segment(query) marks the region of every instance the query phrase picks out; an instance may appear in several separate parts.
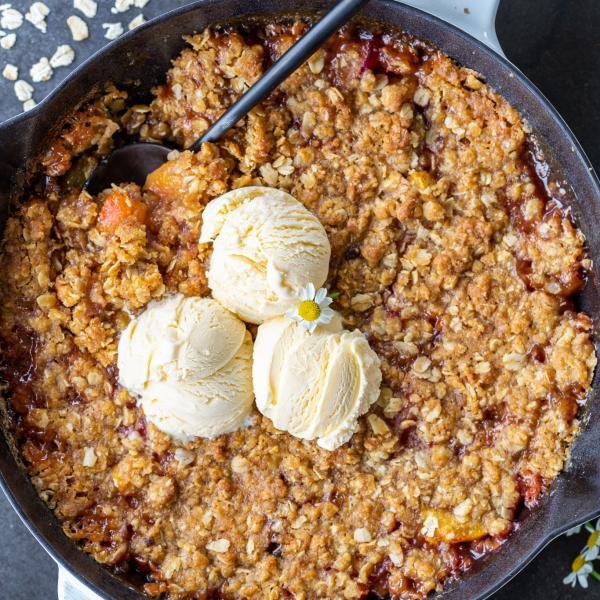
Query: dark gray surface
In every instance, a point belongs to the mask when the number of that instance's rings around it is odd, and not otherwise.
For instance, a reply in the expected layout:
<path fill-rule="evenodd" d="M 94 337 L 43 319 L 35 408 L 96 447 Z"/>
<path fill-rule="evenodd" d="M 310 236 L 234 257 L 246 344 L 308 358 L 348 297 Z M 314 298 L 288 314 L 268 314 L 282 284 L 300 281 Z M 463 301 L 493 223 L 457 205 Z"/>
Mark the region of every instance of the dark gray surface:
<path fill-rule="evenodd" d="M 596 167 L 600 166 L 600 99 L 600 3 L 596 0 L 504 0 L 498 18 L 499 37 L 508 56 L 537 83 L 565 117 L 584 145 Z M 29 535 L 11 511 L 4 498 L 0 497 L 0 594 L 0 600 L 52 600 L 55 596 L 55 567 Z M 71 41 L 65 22 L 66 16 L 73 13 L 70 0 L 45 0 L 52 10 L 48 18 L 49 32 L 44 36 L 27 23 L 18 31 L 19 40 L 11 51 L 0 50 L 1 67 L 7 62 L 18 65 L 27 79 L 29 66 L 43 55 L 50 56 L 58 43 L 70 43 L 77 51 L 77 65 L 104 42 L 101 23 L 119 21 L 125 25 L 141 10 L 134 10 L 118 15 L 110 14 L 111 1 L 101 0 L 101 9 L 90 27 L 90 39 L 80 43 Z M 600 598 L 600 584 L 591 580 L 588 592 L 574 591 L 562 585 L 562 578 L 568 573 L 571 561 L 586 539 L 582 535 L 571 538 L 562 538 L 553 544 L 504 591 L 495 596 L 495 600 L 523 599 L 566 600 L 581 598 Z M 20 111 L 20 104 L 12 94 L 12 85 L 2 79 L 0 83 L 0 121 Z M 141 12 L 148 18 L 170 8 L 184 5 L 185 1 L 152 0 Z M 50 82 L 36 85 L 36 100 L 56 85 L 68 70 L 58 69 Z M 16 8 L 28 7 L 29 2 L 12 2 Z"/>

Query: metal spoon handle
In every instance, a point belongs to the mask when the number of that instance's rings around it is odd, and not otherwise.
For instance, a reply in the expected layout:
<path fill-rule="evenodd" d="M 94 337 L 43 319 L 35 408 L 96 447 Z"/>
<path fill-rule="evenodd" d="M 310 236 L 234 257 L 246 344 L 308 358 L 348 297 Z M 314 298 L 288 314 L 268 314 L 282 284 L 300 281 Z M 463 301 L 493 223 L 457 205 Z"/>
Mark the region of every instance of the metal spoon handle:
<path fill-rule="evenodd" d="M 241 119 L 255 106 L 263 100 L 281 83 L 304 63 L 336 31 L 352 17 L 369 0 L 341 0 L 304 35 L 281 56 L 264 74 L 259 80 L 232 105 L 222 115 L 191 147 L 191 151 L 198 151 L 203 143 L 217 141 L 221 136 Z"/>

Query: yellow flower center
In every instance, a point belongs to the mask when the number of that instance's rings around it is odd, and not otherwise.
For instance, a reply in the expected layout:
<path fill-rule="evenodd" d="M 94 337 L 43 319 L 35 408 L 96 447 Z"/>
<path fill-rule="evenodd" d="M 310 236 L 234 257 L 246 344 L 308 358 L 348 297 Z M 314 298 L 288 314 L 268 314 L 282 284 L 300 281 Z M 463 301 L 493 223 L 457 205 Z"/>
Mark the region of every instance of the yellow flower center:
<path fill-rule="evenodd" d="M 298 307 L 298 313 L 301 318 L 306 321 L 310 322 L 314 321 L 320 317 L 321 311 L 319 304 L 312 300 L 306 300 L 302 301 Z"/>
<path fill-rule="evenodd" d="M 583 555 L 578 555 L 574 560 L 571 567 L 573 572 L 578 572 L 585 564 L 585 559 Z"/>
<path fill-rule="evenodd" d="M 600 536 L 600 532 L 597 531 L 593 531 L 588 538 L 587 547 L 591 549 L 595 547 L 597 545 L 599 536 Z"/>

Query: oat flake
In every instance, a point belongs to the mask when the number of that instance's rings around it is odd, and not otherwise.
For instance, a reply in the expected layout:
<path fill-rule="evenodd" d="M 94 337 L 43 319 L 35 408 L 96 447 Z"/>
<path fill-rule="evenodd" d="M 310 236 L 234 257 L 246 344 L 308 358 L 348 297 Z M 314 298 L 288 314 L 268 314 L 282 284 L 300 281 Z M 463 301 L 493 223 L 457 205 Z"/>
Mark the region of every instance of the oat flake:
<path fill-rule="evenodd" d="M 125 12 L 131 8 L 134 4 L 134 0 L 115 0 L 115 5 L 111 8 L 111 12 L 114 14 Z"/>
<path fill-rule="evenodd" d="M 3 77 L 8 80 L 12 81 L 16 81 L 18 77 L 18 69 L 15 65 L 9 64 L 7 64 L 4 68 L 2 72 Z"/>
<path fill-rule="evenodd" d="M 90 18 L 94 18 L 97 13 L 97 2 L 94 0 L 73 0 L 73 7 L 83 13 L 86 17 Z"/>
<path fill-rule="evenodd" d="M 214 541 L 207 544 L 206 547 L 207 550 L 212 551 L 216 553 L 221 553 L 225 552 L 229 549 L 230 545 L 230 541 L 224 538 L 219 539 Z"/>
<path fill-rule="evenodd" d="M 47 57 L 41 57 L 39 61 L 32 66 L 29 72 L 32 80 L 34 82 L 48 81 L 53 76 L 53 70 L 49 62 Z"/>
<path fill-rule="evenodd" d="M 103 23 L 102 28 L 106 29 L 105 36 L 106 39 L 113 40 L 120 36 L 124 30 L 122 24 L 119 22 L 115 23 Z"/>
<path fill-rule="evenodd" d="M 0 18 L 0 27 L 10 30 L 18 29 L 22 25 L 23 21 L 23 16 L 18 10 L 11 8 L 6 8 L 1 11 Z"/>
<path fill-rule="evenodd" d="M 16 41 L 16 34 L 12 33 L 4 36 L 5 37 L 0 38 L 0 46 L 4 49 L 11 49 L 14 45 Z"/>
<path fill-rule="evenodd" d="M 82 19 L 76 15 L 72 15 L 67 18 L 67 24 L 71 32 L 72 37 L 74 41 L 81 41 L 87 39 L 89 36 L 88 28 L 86 22 Z"/>
<path fill-rule="evenodd" d="M 91 447 L 86 447 L 84 453 L 82 463 L 84 467 L 93 467 L 97 461 L 97 457 L 93 448 Z"/>
<path fill-rule="evenodd" d="M 72 47 L 68 45 L 59 45 L 56 50 L 49 62 L 51 67 L 55 68 L 70 65 L 73 61 L 75 57 L 75 53 Z"/>
<path fill-rule="evenodd" d="M 31 23 L 38 29 L 44 33 L 46 33 L 47 29 L 47 24 L 44 18 L 51 12 L 47 5 L 42 2 L 34 2 L 25 16 L 25 19 Z"/>
<path fill-rule="evenodd" d="M 17 80 L 14 85 L 14 90 L 16 95 L 19 100 L 23 102 L 31 99 L 34 90 L 33 86 L 26 81 L 22 80 Z"/>
<path fill-rule="evenodd" d="M 128 25 L 128 29 L 131 30 L 145 23 L 146 21 L 143 14 L 140 14 L 132 20 L 130 22 Z"/>
<path fill-rule="evenodd" d="M 34 99 L 29 99 L 23 103 L 23 110 L 26 112 L 30 110 L 36 106 L 37 104 Z"/>

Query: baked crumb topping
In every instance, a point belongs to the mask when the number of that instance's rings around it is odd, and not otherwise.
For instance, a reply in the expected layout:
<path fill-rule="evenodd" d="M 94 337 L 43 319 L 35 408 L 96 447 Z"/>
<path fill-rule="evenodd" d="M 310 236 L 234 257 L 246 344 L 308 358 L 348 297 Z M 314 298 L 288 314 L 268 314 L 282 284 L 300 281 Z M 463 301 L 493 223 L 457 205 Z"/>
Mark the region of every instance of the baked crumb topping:
<path fill-rule="evenodd" d="M 564 465 L 596 363 L 589 316 L 575 311 L 569 298 L 583 285 L 587 262 L 583 237 L 560 204 L 558 185 L 541 186 L 532 161 L 532 146 L 518 113 L 473 72 L 458 66 L 443 53 L 403 33 L 375 35 L 346 28 L 218 144 L 205 144 L 199 153 L 173 152 L 170 161 L 151 175 L 143 189 L 131 183 L 93 197 L 81 189 L 87 173 L 111 149 L 116 131 L 188 147 L 305 29 L 305 23 L 258 23 L 251 31 L 209 30 L 191 37 L 149 105 L 126 106 L 126 94 L 113 90 L 73 115 L 42 161 L 42 179 L 7 220 L 1 256 L 0 323 L 3 371 L 12 429 L 34 484 L 72 539 L 104 565 L 145 574 L 147 594 L 175 598 L 360 598 L 372 593 L 417 600 L 470 567 L 475 557 L 495 548 L 510 534 L 522 506 L 533 507 Z M 248 428 L 215 439 L 176 444 L 147 422 L 133 398 L 116 383 L 116 352 L 119 335 L 133 314 L 164 294 L 207 295 L 206 267 L 211 249 L 197 244 L 205 204 L 228 189 L 260 184 L 288 191 L 316 214 L 326 229 L 332 248 L 329 282 L 347 327 L 363 330 L 382 362 L 383 392 L 349 444 L 331 453 L 276 430 L 256 411 Z"/>

